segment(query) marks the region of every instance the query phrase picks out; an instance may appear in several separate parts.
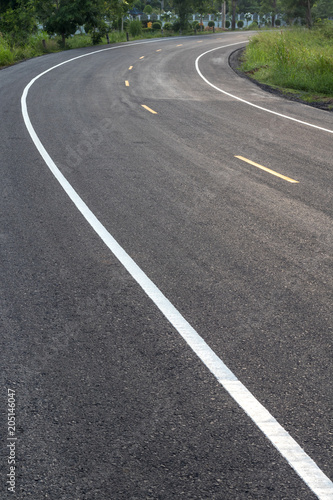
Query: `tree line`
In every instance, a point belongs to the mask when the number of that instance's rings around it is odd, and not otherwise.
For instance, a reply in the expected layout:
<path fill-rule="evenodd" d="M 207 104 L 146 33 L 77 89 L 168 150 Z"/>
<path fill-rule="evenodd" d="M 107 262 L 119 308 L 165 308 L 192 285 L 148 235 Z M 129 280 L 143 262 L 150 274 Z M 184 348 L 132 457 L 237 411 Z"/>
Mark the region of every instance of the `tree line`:
<path fill-rule="evenodd" d="M 333 17 L 333 0 L 228 0 L 224 2 L 220 0 L 0 0 L 0 35 L 10 36 L 16 42 L 23 42 L 28 36 L 37 31 L 40 26 L 50 35 L 61 35 L 63 45 L 68 37 L 74 34 L 82 25 L 87 33 L 104 35 L 112 26 L 116 27 L 121 25 L 121 20 L 134 8 L 138 11 L 143 11 L 147 5 L 160 13 L 170 11 L 175 12 L 178 16 L 180 29 L 186 29 L 189 15 L 195 12 L 202 15 L 210 13 L 214 14 L 222 12 L 223 4 L 226 4 L 226 11 L 232 19 L 232 29 L 235 29 L 236 12 L 264 14 L 269 16 L 273 27 L 277 14 L 283 15 L 287 22 L 291 22 L 296 18 L 301 19 L 308 27 L 312 26 L 315 18 Z"/>

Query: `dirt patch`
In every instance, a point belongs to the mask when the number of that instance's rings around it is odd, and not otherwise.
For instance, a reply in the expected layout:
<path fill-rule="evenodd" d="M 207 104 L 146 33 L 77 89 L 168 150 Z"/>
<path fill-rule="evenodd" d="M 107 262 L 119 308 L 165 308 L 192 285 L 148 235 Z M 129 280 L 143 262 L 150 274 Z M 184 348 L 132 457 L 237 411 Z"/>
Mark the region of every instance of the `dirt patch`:
<path fill-rule="evenodd" d="M 239 76 L 247 79 L 254 83 L 262 89 L 268 92 L 289 100 L 302 103 L 310 106 L 325 110 L 326 111 L 333 112 L 333 98 L 323 98 L 318 96 L 318 101 L 313 102 L 309 102 L 303 99 L 302 98 L 301 93 L 299 94 L 285 90 L 274 87 L 258 82 L 254 77 L 256 71 L 250 71 L 246 73 L 243 72 L 239 69 L 241 65 L 242 61 L 242 55 L 246 47 L 233 51 L 229 57 L 229 65 L 236 73 Z"/>

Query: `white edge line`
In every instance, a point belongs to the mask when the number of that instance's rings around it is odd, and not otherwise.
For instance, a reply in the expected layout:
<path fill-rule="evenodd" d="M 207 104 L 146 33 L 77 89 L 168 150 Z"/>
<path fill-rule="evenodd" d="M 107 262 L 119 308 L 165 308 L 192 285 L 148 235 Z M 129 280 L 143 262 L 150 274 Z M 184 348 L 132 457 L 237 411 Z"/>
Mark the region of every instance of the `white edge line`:
<path fill-rule="evenodd" d="M 178 332 L 225 389 L 264 434 L 308 486 L 317 496 L 321 500 L 333 500 L 333 484 L 291 436 L 237 378 L 172 304 L 118 243 L 96 217 L 60 171 L 42 144 L 31 123 L 27 108 L 27 99 L 28 91 L 35 81 L 50 71 L 64 64 L 86 56 L 121 47 L 121 46 L 99 50 L 73 58 L 52 67 L 36 76 L 24 89 L 21 99 L 21 106 L 24 122 L 34 144 L 50 170 L 80 212 L 110 250 Z"/>
<path fill-rule="evenodd" d="M 211 49 L 199 55 L 195 62 L 195 66 L 198 73 L 201 78 L 209 85 L 216 90 L 230 97 L 250 106 L 254 107 L 258 109 L 275 115 L 298 123 L 304 125 L 326 132 L 333 134 L 333 130 L 328 129 L 288 116 L 268 109 L 255 104 L 251 102 L 236 96 L 230 93 L 225 91 L 211 83 L 201 72 L 199 68 L 199 60 L 205 55 L 211 52 L 231 46 L 236 44 L 232 44 L 226 45 Z M 242 43 L 247 43 L 243 41 Z"/>

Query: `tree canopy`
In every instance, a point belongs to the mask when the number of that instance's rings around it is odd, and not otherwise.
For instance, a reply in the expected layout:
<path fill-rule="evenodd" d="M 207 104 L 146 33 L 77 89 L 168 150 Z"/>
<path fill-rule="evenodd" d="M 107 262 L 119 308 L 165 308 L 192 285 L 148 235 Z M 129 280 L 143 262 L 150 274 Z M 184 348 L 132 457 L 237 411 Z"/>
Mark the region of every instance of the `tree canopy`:
<path fill-rule="evenodd" d="M 43 25 L 45 30 L 50 34 L 57 34 L 61 35 L 64 43 L 66 38 L 75 33 L 80 26 L 86 26 L 90 29 L 101 26 L 105 15 L 105 2 L 101 0 L 35 0 L 36 13 L 39 20 Z"/>
<path fill-rule="evenodd" d="M 202 15 L 221 11 L 222 0 L 0 0 L 0 32 L 11 36 L 13 40 L 21 35 L 22 40 L 37 29 L 37 22 L 51 35 L 60 35 L 64 44 L 66 38 L 74 34 L 83 25 L 86 31 L 92 33 L 104 33 L 106 29 L 105 19 L 107 19 L 120 26 L 124 17 L 134 5 L 147 13 L 157 9 L 161 13 L 163 7 L 165 11 L 172 10 L 178 15 L 178 27 L 182 29 L 187 28 L 189 15 L 193 12 Z M 283 15 L 286 20 L 291 23 L 300 18 L 309 28 L 317 18 L 324 19 L 333 15 L 333 0 L 227 0 L 227 11 L 232 18 L 232 28 L 235 28 L 236 13 L 255 13 L 266 16 L 274 27 L 277 14 Z"/>

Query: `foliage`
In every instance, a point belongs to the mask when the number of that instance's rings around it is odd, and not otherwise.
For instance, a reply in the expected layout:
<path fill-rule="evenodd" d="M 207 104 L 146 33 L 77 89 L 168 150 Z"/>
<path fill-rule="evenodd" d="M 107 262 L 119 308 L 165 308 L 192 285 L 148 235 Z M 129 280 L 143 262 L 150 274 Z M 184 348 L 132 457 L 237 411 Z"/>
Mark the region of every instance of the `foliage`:
<path fill-rule="evenodd" d="M 243 28 L 244 24 L 245 23 L 241 20 L 240 19 L 237 23 L 237 27 L 239 28 Z"/>
<path fill-rule="evenodd" d="M 37 32 L 37 25 L 33 3 L 32 1 L 18 0 L 20 1 L 15 2 L 16 7 L 15 9 L 11 7 L 2 13 L 0 20 L 0 32 L 6 34 L 8 38 L 7 41 L 13 44 L 19 44 L 24 45 L 31 34 Z M 13 1 L 11 5 L 15 5 Z"/>
<path fill-rule="evenodd" d="M 85 29 L 87 33 L 90 33 L 93 45 L 99 44 L 105 36 L 108 30 L 108 29 L 107 25 L 103 22 L 101 22 L 99 26 L 100 27 L 85 25 Z"/>
<path fill-rule="evenodd" d="M 311 10 L 314 5 L 315 0 L 283 0 L 283 4 L 284 12 L 291 22 L 292 20 L 298 17 L 302 19 L 308 27 L 312 27 L 312 15 Z"/>
<path fill-rule="evenodd" d="M 333 96 L 333 47 L 331 41 L 325 37 L 324 33 L 319 29 L 306 31 L 297 29 L 281 32 L 267 32 L 259 34 L 252 38 L 245 52 L 245 61 L 241 69 L 255 73 L 255 78 L 262 82 L 287 88 Z"/>
<path fill-rule="evenodd" d="M 143 12 L 148 15 L 151 15 L 153 11 L 153 7 L 152 9 L 151 5 L 147 4 L 144 9 Z"/>
<path fill-rule="evenodd" d="M 227 27 L 225 28 L 230 28 L 231 23 L 230 22 L 229 20 L 226 20 L 225 26 Z"/>
<path fill-rule="evenodd" d="M 324 20 L 318 20 L 315 25 L 315 30 L 319 31 L 320 35 L 324 38 L 333 40 L 333 21 L 326 19 Z"/>
<path fill-rule="evenodd" d="M 87 31 L 94 33 L 100 31 L 104 31 L 105 27 L 103 19 L 106 12 L 104 6 L 103 0 L 58 0 L 55 2 L 52 0 L 35 0 L 36 9 L 39 20 L 43 23 L 45 29 L 50 35 L 56 34 L 61 35 L 63 44 L 65 43 L 65 39 L 74 34 L 80 26 L 87 25 Z"/>
<path fill-rule="evenodd" d="M 181 30 L 181 22 L 178 20 L 177 20 L 173 22 L 172 27 L 173 31 L 176 31 L 177 32 Z"/>
<path fill-rule="evenodd" d="M 159 22 L 153 22 L 152 26 L 153 30 L 160 30 L 161 28 L 161 23 Z"/>
<path fill-rule="evenodd" d="M 166 22 L 163 27 L 163 29 L 167 31 L 171 31 L 172 29 L 172 23 L 168 22 Z"/>
<path fill-rule="evenodd" d="M 141 35 L 142 29 L 142 25 L 140 20 L 138 19 L 130 22 L 128 26 L 129 33 L 134 37 Z"/>
<path fill-rule="evenodd" d="M 41 55 L 46 52 L 53 52 L 58 50 L 58 44 L 53 40 L 48 40 L 47 33 L 41 32 L 37 35 L 30 35 L 23 46 L 21 42 L 17 44 L 13 45 L 12 38 L 9 42 L 6 36 L 0 34 L 0 67 L 12 64 L 18 61 Z M 46 47 L 44 48 L 43 39 Z"/>
<path fill-rule="evenodd" d="M 280 7 L 281 6 L 278 6 L 277 0 L 261 0 L 259 13 L 265 16 L 265 22 L 266 26 L 271 24 L 273 28 L 275 26 L 275 22 L 276 14 L 277 14 Z"/>
<path fill-rule="evenodd" d="M 208 27 L 214 27 L 215 26 L 215 22 L 213 21 L 209 21 L 208 23 Z"/>
<path fill-rule="evenodd" d="M 175 31 L 177 31 L 180 29 L 185 29 L 188 25 L 188 16 L 192 9 L 192 4 L 191 0 L 173 0 L 173 3 L 175 10 L 179 17 L 179 22 L 180 28 Z"/>
<path fill-rule="evenodd" d="M 255 21 L 254 21 L 246 28 L 249 30 L 257 30 L 258 26 L 258 23 Z"/>
<path fill-rule="evenodd" d="M 312 11 L 313 17 L 317 19 L 319 18 L 321 19 L 325 19 L 329 17 L 333 17 L 333 4 L 332 0 L 318 0 L 314 5 Z"/>
<path fill-rule="evenodd" d="M 204 15 L 209 13 L 212 11 L 212 7 L 211 3 L 207 0 L 192 0 L 193 10 L 198 14 L 200 14 L 200 24 L 202 24 L 202 19 Z"/>
<path fill-rule="evenodd" d="M 13 63 L 14 61 L 14 55 L 12 50 L 11 49 L 10 45 L 6 39 L 3 35 L 0 35 L 0 66 L 6 66 Z"/>
<path fill-rule="evenodd" d="M 12 9 L 13 10 L 17 8 L 18 6 L 18 1 L 16 0 L 1 0 L 0 5 L 0 13 L 5 12 L 8 10 Z"/>
<path fill-rule="evenodd" d="M 125 27 L 124 17 L 128 11 L 133 5 L 133 0 L 113 0 L 104 3 L 105 15 L 107 19 L 111 22 L 113 27 L 123 30 Z M 140 9 L 141 11 L 141 6 Z"/>
<path fill-rule="evenodd" d="M 258 0 L 238 0 L 237 4 L 238 12 L 250 12 L 251 14 L 256 13 L 258 13 L 260 9 L 260 3 L 262 3 Z"/>

